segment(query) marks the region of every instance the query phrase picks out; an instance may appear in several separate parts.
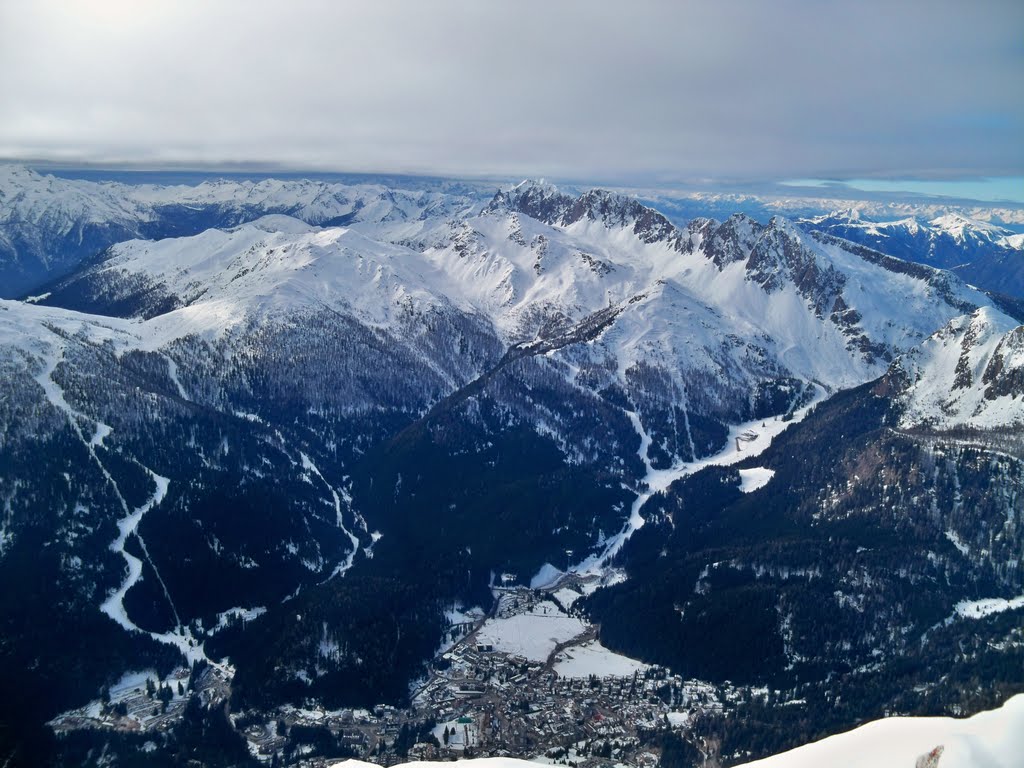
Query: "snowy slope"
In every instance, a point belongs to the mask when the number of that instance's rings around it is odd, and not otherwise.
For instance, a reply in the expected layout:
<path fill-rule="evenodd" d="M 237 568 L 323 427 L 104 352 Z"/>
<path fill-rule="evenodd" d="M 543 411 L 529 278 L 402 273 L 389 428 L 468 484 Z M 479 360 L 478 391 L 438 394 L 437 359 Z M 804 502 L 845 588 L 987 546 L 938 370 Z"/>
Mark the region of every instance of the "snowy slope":
<path fill-rule="evenodd" d="M 779 374 L 820 382 L 829 388 L 849 386 L 879 374 L 892 356 L 912 347 L 959 313 L 989 303 L 983 294 L 957 284 L 945 295 L 926 284 L 934 278 L 895 273 L 835 245 L 819 243 L 780 217 L 763 227 L 745 217 L 683 231 L 633 199 L 597 190 L 575 197 L 529 181 L 496 196 L 479 216 L 471 201 L 438 193 L 392 191 L 371 185 L 355 188 L 305 181 L 207 182 L 194 187 L 133 186 L 67 181 L 8 167 L 1 184 L 20 190 L 5 198 L 8 221 L 17 218 L 39 228 L 46 217 L 60 219 L 63 230 L 79 219 L 129 222 L 156 218 L 162 206 L 217 206 L 242 218 L 255 211 L 278 211 L 312 223 L 354 219 L 347 234 L 315 233 L 278 216 L 222 233 L 210 231 L 193 238 L 122 244 L 91 274 L 107 296 L 120 290 L 113 273 L 142 279 L 148 295 L 140 315 L 212 301 L 261 312 L 286 283 L 292 296 L 305 292 L 308 301 L 347 304 L 384 321 L 372 308 L 387 289 L 398 302 L 425 292 L 490 319 L 507 343 L 525 340 L 575 322 L 610 305 L 630 302 L 607 352 L 615 356 L 621 373 L 654 356 L 673 369 L 681 363 L 718 377 L 746 369 L 755 381 Z M 373 291 L 364 294 L 364 279 L 374 280 Z M 128 280 L 131 291 L 140 292 L 138 280 Z M 91 199 L 94 186 L 105 194 Z"/>
<path fill-rule="evenodd" d="M 29 225 L 61 235 L 82 224 L 127 224 L 148 220 L 150 214 L 145 204 L 131 195 L 128 188 L 114 184 L 98 184 L 86 181 L 62 179 L 47 175 L 42 175 L 23 167 L 0 165 L 0 218 L 1 232 L 15 225 Z"/>
<path fill-rule="evenodd" d="M 545 345 L 548 366 L 571 386 L 591 391 L 622 390 L 663 458 L 691 461 L 715 448 L 712 438 L 695 437 L 691 414 L 729 424 L 789 411 L 817 387 L 828 392 L 857 385 L 882 374 L 895 356 L 908 352 L 956 317 L 991 304 L 987 296 L 944 272 L 901 262 L 827 236 L 811 236 L 780 216 L 763 225 L 739 215 L 723 223 L 700 219 L 683 231 L 636 200 L 597 190 L 573 198 L 548 185 L 527 182 L 497 194 L 487 206 L 465 208 L 458 217 L 432 215 L 418 202 L 387 192 L 376 195 L 381 208 L 361 225 L 323 228 L 276 213 L 229 229 L 211 229 L 191 237 L 125 241 L 110 248 L 106 257 L 58 283 L 40 303 L 145 320 L 125 328 L 133 340 L 121 340 L 116 349 L 160 350 L 176 340 L 195 337 L 211 342 L 253 326 L 278 327 L 325 312 L 402 340 L 451 387 L 456 378 L 450 343 L 425 342 L 435 321 L 478 328 L 500 346 Z M 306 216 L 323 214 L 323 189 L 307 182 L 217 183 L 190 188 L 135 188 L 135 196 L 236 204 L 233 193 L 271 207 L 302 200 Z M 391 225 L 415 228 L 420 240 L 396 243 Z"/>
<path fill-rule="evenodd" d="M 1014 234 L 1012 235 L 1008 235 L 998 240 L 999 243 L 1009 248 L 1024 251 L 1024 234 Z"/>
<path fill-rule="evenodd" d="M 821 766 L 841 766 L 845 768 L 911 768 L 915 765 L 944 768 L 1014 768 L 1020 765 L 1024 747 L 1024 696 L 1019 695 L 1010 699 L 999 709 L 981 713 L 963 720 L 941 717 L 924 718 L 894 717 L 869 723 L 854 730 L 765 759 L 745 764 L 745 768 L 817 768 Z M 935 763 L 918 762 L 921 758 L 934 753 L 939 758 Z"/>
<path fill-rule="evenodd" d="M 998 310 L 986 306 L 967 316 L 956 318 L 896 364 L 908 381 L 903 395 L 904 411 L 901 424 L 906 427 L 1004 429 L 1024 426 L 1024 327 Z"/>
<path fill-rule="evenodd" d="M 619 348 L 644 350 L 619 365 L 625 370 L 638 357 L 661 353 L 673 364 L 705 356 L 695 367 L 719 369 L 711 360 L 722 357 L 721 338 L 736 337 L 766 348 L 774 363 L 798 377 L 845 387 L 884 371 L 886 356 L 910 348 L 964 309 L 988 304 L 986 296 L 938 272 L 902 273 L 833 244 L 817 242 L 780 217 L 763 227 L 741 216 L 722 225 L 712 222 L 689 232 L 676 231 L 663 217 L 627 198 L 587 195 L 572 199 L 549 187 L 522 185 L 494 200 L 484 215 L 467 221 L 477 238 L 475 249 L 441 248 L 426 253 L 463 278 L 490 312 L 500 311 L 506 328 L 526 334 L 537 307 L 547 307 L 572 317 L 619 301 L 634 300 L 616 327 L 633 324 Z"/>
<path fill-rule="evenodd" d="M 384 323 L 394 315 L 397 306 L 413 309 L 431 303 L 443 303 L 444 284 L 436 271 L 402 247 L 371 240 L 352 229 L 336 228 L 321 229 L 283 215 L 272 215 L 229 230 L 212 229 L 190 238 L 170 238 L 157 242 L 133 240 L 112 247 L 110 257 L 88 273 L 90 281 L 110 286 L 118 275 L 142 276 L 148 286 L 159 286 L 159 293 L 171 296 L 180 307 L 195 307 L 215 304 L 229 306 L 232 318 L 274 315 L 304 307 L 319 306 L 349 310 L 365 321 Z"/>
<path fill-rule="evenodd" d="M 948 235 L 955 241 L 963 243 L 972 240 L 995 242 L 1012 235 L 1012 231 L 989 223 L 954 213 L 949 213 L 932 219 L 928 223 L 928 227 L 934 231 Z"/>

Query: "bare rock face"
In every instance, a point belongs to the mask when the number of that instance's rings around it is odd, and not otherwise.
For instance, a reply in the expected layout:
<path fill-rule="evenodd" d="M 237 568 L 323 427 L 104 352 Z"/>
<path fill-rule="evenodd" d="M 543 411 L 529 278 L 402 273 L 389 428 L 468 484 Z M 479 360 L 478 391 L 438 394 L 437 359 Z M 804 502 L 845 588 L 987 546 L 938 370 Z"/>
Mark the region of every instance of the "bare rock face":
<path fill-rule="evenodd" d="M 819 261 L 814 252 L 803 243 L 797 229 L 786 220 L 775 216 L 755 245 L 747 261 L 748 278 L 760 284 L 770 293 L 791 282 L 811 304 L 818 317 L 822 317 L 831 309 L 840 295 L 847 278 L 831 265 Z"/>
<path fill-rule="evenodd" d="M 986 399 L 993 400 L 999 397 L 1009 395 L 1015 399 L 1024 395 L 1024 326 L 1019 326 L 1003 336 L 983 373 L 982 382 L 986 385 L 985 394 Z"/>

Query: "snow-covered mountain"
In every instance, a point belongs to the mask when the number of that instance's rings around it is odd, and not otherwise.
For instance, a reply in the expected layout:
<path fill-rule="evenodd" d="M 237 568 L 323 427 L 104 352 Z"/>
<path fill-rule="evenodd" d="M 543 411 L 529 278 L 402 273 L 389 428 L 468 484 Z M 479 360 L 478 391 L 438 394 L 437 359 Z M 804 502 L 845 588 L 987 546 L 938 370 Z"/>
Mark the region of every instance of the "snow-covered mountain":
<path fill-rule="evenodd" d="M 126 234 L 25 302 L 0 300 L 0 500 L 0 577 L 40 584 L 36 607 L 26 612 L 12 595 L 0 604 L 8 685 L 30 669 L 56 693 L 43 709 L 76 705 L 137 659 L 233 660 L 236 707 L 312 699 L 338 705 L 400 699 L 437 645 L 450 604 L 487 605 L 496 573 L 527 583 L 546 563 L 623 565 L 632 578 L 581 602 L 614 644 L 633 608 L 602 612 L 630 588 L 630 605 L 666 609 L 659 645 L 634 652 L 730 680 L 693 642 L 708 595 L 759 579 L 750 626 L 775 650 L 732 672 L 745 676 L 795 674 L 778 685 L 819 684 L 822 669 L 911 653 L 921 623 L 956 600 L 1019 588 L 1019 572 L 1006 563 L 1019 534 L 997 520 L 1018 501 L 957 505 L 921 456 L 954 429 L 971 428 L 971 453 L 941 464 L 964 482 L 1011 488 L 1020 467 L 1012 456 L 985 463 L 986 437 L 1024 423 L 1020 328 L 1013 309 L 946 271 L 911 263 L 774 216 L 766 225 L 742 215 L 679 226 L 632 198 L 597 189 L 577 195 L 528 181 L 484 199 L 462 189 L 412 192 L 300 182 L 221 183 L 182 188 L 110 186 L 98 201 L 71 182 L 29 175 L 17 183 L 35 191 L 7 209 L 35 212 L 17 225 L 41 232 L 49 217 L 70 224 L 64 235 L 113 222 Z M 792 606 L 821 600 L 794 598 L 789 570 L 818 573 L 815 588 L 837 590 L 868 583 L 861 598 L 879 610 L 833 622 L 842 636 L 817 644 L 817 625 Z M 692 472 L 700 459 L 756 438 L 729 428 L 772 421 L 776 435 L 799 408 L 823 400 L 817 410 L 764 454 L 764 464 Z M 969 555 L 907 556 L 903 570 L 891 569 L 893 530 L 912 529 L 923 549 L 956 539 Z M 41 607 L 56 605 L 56 633 L 82 636 L 95 663 L 85 675 L 42 622 Z M 838 570 L 867 538 L 851 517 L 878 539 L 879 554 L 857 578 Z M 923 607 L 905 580 L 935 578 L 942 565 L 949 589 Z M 969 531 L 978 523 L 1000 532 L 986 550 Z M 251 615 L 250 627 L 221 632 L 223 615 Z M 910 458 L 887 473 L 873 470 L 896 454 Z M 937 495 L 925 518 L 917 519 L 926 491 Z M 743 471 L 765 481 L 741 492 Z"/>
<path fill-rule="evenodd" d="M 267 214 L 285 214 L 312 224 L 367 224 L 380 237 L 397 239 L 416 238 L 424 221 L 473 206 L 477 193 L 468 185 L 450 185 L 442 190 L 393 189 L 380 184 L 344 184 L 305 180 L 207 181 L 194 186 L 95 182 L 44 175 L 20 166 L 0 165 L 0 297 L 12 298 L 36 289 L 48 280 L 68 273 L 83 259 L 90 258 L 112 244 L 135 237 L 156 238 L 195 234 L 209 227 L 232 227 Z"/>
<path fill-rule="evenodd" d="M 997 310 L 983 307 L 970 315 L 958 317 L 900 360 L 895 367 L 896 376 L 905 377 L 904 412 L 901 423 L 904 427 L 937 430 L 973 429 L 986 431 L 1003 430 L 1020 434 L 1024 428 L 1022 405 L 1024 401 L 1024 327 Z"/>
<path fill-rule="evenodd" d="M 886 239 L 897 247 L 908 247 L 908 240 L 915 239 L 925 247 L 918 251 L 918 260 L 931 259 L 939 266 L 947 267 L 954 266 L 959 262 L 949 260 L 957 254 L 956 247 L 976 249 L 995 246 L 1012 247 L 1014 231 L 990 223 L 955 213 L 948 213 L 923 221 L 911 217 L 890 221 L 877 221 L 867 217 L 856 209 L 845 209 L 821 216 L 800 220 L 803 225 L 845 237 L 859 243 L 868 237 Z"/>
<path fill-rule="evenodd" d="M 778 216 L 764 226 L 739 214 L 722 223 L 702 218 L 683 230 L 633 199 L 598 190 L 575 196 L 529 181 L 497 194 L 485 207 L 467 207 L 457 216 L 394 216 L 416 240 L 398 243 L 387 218 L 402 209 L 387 192 L 386 214 L 371 216 L 362 227 L 320 227 L 280 214 L 183 238 L 125 241 L 58 283 L 34 305 L 4 303 L 6 359 L 24 371 L 22 380 L 41 381 L 39 370 L 74 370 L 68 344 L 113 355 L 114 364 L 146 358 L 143 369 L 160 380 L 160 393 L 230 414 L 247 413 L 270 423 L 278 406 L 271 394 L 293 381 L 295 406 L 317 414 L 327 407 L 362 419 L 381 408 L 424 417 L 440 406 L 460 408 L 481 383 L 518 371 L 502 390 L 488 395 L 541 438 L 553 440 L 567 460 L 629 477 L 633 451 L 621 442 L 637 432 L 620 409 L 615 417 L 580 418 L 609 408 L 610 392 L 637 418 L 638 438 L 650 441 L 646 458 L 659 468 L 697 459 L 720 448 L 728 424 L 790 412 L 810 398 L 867 382 L 963 313 L 981 313 L 1013 325 L 983 294 L 944 272 L 911 265 L 836 239 L 811 236 Z M 65 412 L 131 433 L 140 426 L 112 401 L 88 395 Z M 192 197 L 238 207 L 255 197 L 275 200 L 275 185 L 246 185 L 240 203 L 224 185 L 210 185 Z M 516 381 L 532 381 L 592 404 L 570 416 L 554 401 L 539 400 Z M 327 358 L 303 353 L 303 334 L 323 345 Z M 469 416 L 484 433 L 503 428 L 491 417 Z M 20 398 L 65 402 L 44 386 L 44 392 Z M 380 350 L 373 368 L 359 359 L 363 349 Z M 133 192 L 137 198 L 170 194 L 147 188 Z M 443 198 L 436 210 L 451 212 L 456 202 Z"/>
<path fill-rule="evenodd" d="M 834 190 L 827 194 L 815 194 L 809 190 L 797 190 L 790 187 L 741 192 L 652 188 L 623 189 L 670 216 L 674 222 L 685 222 L 700 216 L 711 216 L 722 219 L 741 211 L 755 218 L 766 220 L 773 215 L 781 215 L 794 220 L 825 216 L 840 211 L 849 211 L 854 215 L 880 222 L 914 218 L 923 221 L 935 219 L 952 213 L 976 221 L 1017 228 L 1024 225 L 1024 206 L 1018 203 L 992 203 L 936 197 L 872 193 L 854 189 Z"/>
<path fill-rule="evenodd" d="M 874 221 L 854 208 L 799 220 L 800 225 L 809 230 L 827 233 L 857 243 L 867 245 L 892 256 L 954 271 L 966 281 L 984 288 L 1020 297 L 1024 294 L 1024 254 L 1020 236 L 1013 231 L 988 222 L 949 212 L 923 222 L 914 216 L 892 221 Z"/>
<path fill-rule="evenodd" d="M 287 316 L 331 312 L 415 344 L 423 316 L 460 316 L 459 322 L 486 328 L 496 346 L 549 356 L 544 365 L 574 386 L 585 380 L 591 393 L 610 388 L 623 391 L 650 427 L 660 462 L 707 453 L 713 447 L 674 425 L 689 421 L 689 410 L 718 422 L 737 422 L 786 409 L 819 386 L 827 392 L 855 385 L 881 374 L 895 356 L 909 350 L 958 315 L 989 304 L 989 298 L 945 273 L 900 262 L 838 241 L 819 241 L 780 217 L 763 226 L 740 215 L 722 223 L 703 219 L 682 230 L 632 199 L 597 190 L 575 197 L 542 185 L 526 183 L 498 194 L 480 213 L 420 220 L 415 244 L 372 239 L 365 227 L 319 228 L 280 215 L 187 238 L 126 242 L 113 246 L 104 257 L 54 285 L 39 302 L 104 315 L 145 318 L 157 340 L 144 345 L 151 349 L 169 342 L 166 327 L 180 338 L 195 334 L 214 336 L 249 323 L 265 326 Z M 566 344 L 595 322 L 584 345 Z M 430 362 L 433 352 L 423 349 L 418 356 Z M 431 362 L 436 371 L 450 364 Z"/>

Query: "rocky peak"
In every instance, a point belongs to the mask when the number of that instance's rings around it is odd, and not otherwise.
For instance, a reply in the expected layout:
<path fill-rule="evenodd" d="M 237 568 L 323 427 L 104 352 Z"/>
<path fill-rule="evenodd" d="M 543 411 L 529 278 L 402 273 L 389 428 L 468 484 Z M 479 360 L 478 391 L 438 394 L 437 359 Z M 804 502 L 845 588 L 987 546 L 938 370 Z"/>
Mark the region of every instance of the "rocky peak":
<path fill-rule="evenodd" d="M 1024 404 L 1024 326 L 1018 326 L 1005 334 L 998 343 L 982 375 L 981 381 L 985 388 L 984 395 L 987 400 L 994 400 L 1000 397 L 1009 396 L 1016 400 L 1020 397 Z"/>
<path fill-rule="evenodd" d="M 590 190 L 576 199 L 563 216 L 562 224 L 569 225 L 582 220 L 598 221 L 611 228 L 630 228 L 642 242 L 650 243 L 681 239 L 678 231 L 664 215 L 642 204 L 633 198 L 603 190 Z"/>
<path fill-rule="evenodd" d="M 678 229 L 661 213 L 628 196 L 601 189 L 590 190 L 577 197 L 565 194 L 552 185 L 534 181 L 526 181 L 508 190 L 499 191 L 485 208 L 484 213 L 503 211 L 522 213 L 545 223 L 556 226 L 568 226 L 583 221 L 599 222 L 610 228 L 629 228 L 644 243 L 671 242 L 680 247 L 684 239 Z"/>
<path fill-rule="evenodd" d="M 711 220 L 695 220 L 703 222 L 698 228 L 704 253 L 721 269 L 729 264 L 747 259 L 764 230 L 764 226 L 744 214 L 733 214 L 724 222 L 720 224 Z"/>
<path fill-rule="evenodd" d="M 798 228 L 785 218 L 776 216 L 772 218 L 757 240 L 748 258 L 746 267 L 749 279 L 760 284 L 768 294 L 780 290 L 788 283 L 792 283 L 801 295 L 808 299 L 819 317 L 823 317 L 833 306 L 845 283 L 845 277 L 830 264 L 820 263 L 813 250 L 805 245 Z"/>
<path fill-rule="evenodd" d="M 542 222 L 554 225 L 559 224 L 565 212 L 574 202 L 575 198 L 558 190 L 555 186 L 534 180 L 526 180 L 508 190 L 499 190 L 483 210 L 483 213 L 514 212 L 522 213 Z"/>

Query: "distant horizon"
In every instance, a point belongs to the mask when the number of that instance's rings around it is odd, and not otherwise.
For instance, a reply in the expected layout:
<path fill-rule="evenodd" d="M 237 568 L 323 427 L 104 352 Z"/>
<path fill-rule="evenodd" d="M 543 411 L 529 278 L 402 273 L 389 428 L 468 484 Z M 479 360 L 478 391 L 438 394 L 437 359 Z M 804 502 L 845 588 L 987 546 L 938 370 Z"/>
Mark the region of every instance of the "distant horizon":
<path fill-rule="evenodd" d="M 877 192 L 900 194 L 921 195 L 928 197 L 961 199 L 987 203 L 1013 203 L 1024 204 L 1024 176 L 989 177 L 980 178 L 946 179 L 876 178 L 820 179 L 790 179 L 778 182 L 781 186 L 802 189 L 826 189 L 840 191 Z"/>
<path fill-rule="evenodd" d="M 901 178 L 814 178 L 716 179 L 671 180 L 650 178 L 640 174 L 633 178 L 565 178 L 540 174 L 519 175 L 484 172 L 469 174 L 440 171 L 409 171 L 288 167 L 269 163 L 193 164 L 92 163 L 0 157 L 0 165 L 18 166 L 63 178 L 130 183 L 186 183 L 220 177 L 238 180 L 252 180 L 276 178 L 323 180 L 348 179 L 403 179 L 426 182 L 435 181 L 508 184 L 528 179 L 548 179 L 554 183 L 572 187 L 601 186 L 612 188 L 633 188 L 646 191 L 662 190 L 679 193 L 710 193 L 778 197 L 795 196 L 818 198 L 881 200 L 911 200 L 934 203 L 1024 206 L 1024 176 L 925 179 Z"/>

